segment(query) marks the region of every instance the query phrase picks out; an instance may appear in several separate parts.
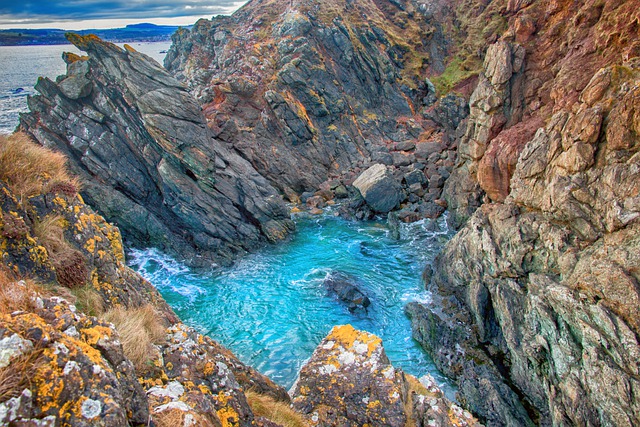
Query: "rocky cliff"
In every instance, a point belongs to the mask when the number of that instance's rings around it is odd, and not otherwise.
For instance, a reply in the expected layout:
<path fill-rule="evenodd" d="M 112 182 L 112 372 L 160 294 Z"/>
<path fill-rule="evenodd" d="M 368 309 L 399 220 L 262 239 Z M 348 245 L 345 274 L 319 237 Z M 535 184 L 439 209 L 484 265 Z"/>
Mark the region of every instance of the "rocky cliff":
<path fill-rule="evenodd" d="M 436 87 L 425 77 L 445 71 L 445 61 L 455 49 L 449 49 L 456 14 L 449 2 L 401 1 L 303 1 L 264 0 L 249 2 L 232 16 L 198 21 L 192 29 L 176 32 L 174 43 L 165 60 L 165 66 L 179 80 L 185 82 L 202 107 L 209 126 L 217 137 L 248 161 L 275 186 L 288 195 L 307 191 L 332 190 L 342 184 L 348 186 L 364 170 L 375 163 L 389 166 L 400 191 L 395 195 L 414 218 L 440 215 L 443 211 L 440 198 L 444 181 L 453 166 L 455 151 L 451 134 L 468 111 L 463 98 L 452 95 L 437 102 Z"/>
<path fill-rule="evenodd" d="M 461 230 L 436 259 L 430 287 L 436 296 L 432 305 L 410 304 L 406 309 L 413 322 L 414 334 L 444 372 L 458 380 L 462 402 L 492 425 L 604 425 L 631 426 L 640 423 L 638 369 L 639 339 L 637 230 L 638 226 L 638 162 L 640 83 L 637 1 L 617 2 L 508 2 L 516 12 L 501 40 L 489 48 L 478 84 L 471 98 L 469 117 L 460 141 L 458 164 L 445 188 L 450 207 L 460 208 L 451 217 Z"/>
<path fill-rule="evenodd" d="M 256 247 L 267 240 L 273 242 L 283 239 L 293 227 L 283 203 L 274 188 L 247 162 L 211 136 L 199 107 L 183 86 L 151 59 L 130 49 L 123 49 L 90 36 L 68 35 L 69 40 L 88 53 L 88 57 L 65 56 L 69 70 L 55 82 L 41 78 L 35 88 L 40 94 L 29 99 L 30 113 L 22 115 L 20 128 L 32 135 L 42 144 L 67 154 L 73 172 L 82 179 L 84 199 L 121 228 L 130 244 L 143 247 L 158 247 L 179 257 L 193 265 L 210 265 L 214 263 L 228 263 L 240 254 Z"/>

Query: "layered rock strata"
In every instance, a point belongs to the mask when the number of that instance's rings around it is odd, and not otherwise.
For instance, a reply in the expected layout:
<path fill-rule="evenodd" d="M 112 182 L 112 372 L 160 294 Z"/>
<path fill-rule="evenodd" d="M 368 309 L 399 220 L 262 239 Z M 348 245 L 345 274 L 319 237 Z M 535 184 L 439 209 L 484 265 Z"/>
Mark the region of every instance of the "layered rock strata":
<path fill-rule="evenodd" d="M 129 48 L 122 49 L 91 36 L 84 37 L 69 35 L 69 40 L 88 53 L 88 57 L 65 56 L 68 66 L 67 74 L 56 82 L 41 78 L 36 86 L 39 95 L 29 98 L 30 113 L 22 115 L 20 127 L 33 136 L 44 146 L 55 148 L 69 156 L 71 170 L 84 181 L 83 196 L 109 220 L 118 224 L 131 244 L 143 247 L 154 246 L 171 253 L 193 265 L 209 265 L 214 262 L 227 264 L 238 255 L 267 241 L 275 242 L 284 238 L 293 228 L 283 203 L 275 190 L 243 159 L 212 138 L 199 107 L 183 86 L 151 59 Z"/>
<path fill-rule="evenodd" d="M 449 135 L 468 111 L 464 98 L 452 96 L 436 103 L 436 87 L 425 78 L 426 74 L 443 71 L 446 54 L 445 24 L 453 19 L 445 2 L 401 1 L 294 1 L 270 0 L 250 2 L 231 16 L 198 21 L 193 28 L 176 33 L 165 61 L 168 70 L 187 85 L 202 106 L 209 126 L 216 136 L 249 161 L 260 173 L 285 194 L 326 191 L 341 185 L 349 186 L 361 172 L 376 163 L 386 165 L 405 191 L 395 195 L 413 219 L 441 214 L 443 210 L 435 201 L 440 201 L 443 183 L 453 167 L 456 149 Z M 426 105 L 430 107 L 429 113 L 421 114 Z"/>
<path fill-rule="evenodd" d="M 414 335 L 431 352 L 440 368 L 460 381 L 462 399 L 469 407 L 495 425 L 533 423 L 544 425 L 606 425 L 631 426 L 640 423 L 638 364 L 640 349 L 638 270 L 638 220 L 640 213 L 638 194 L 638 149 L 640 141 L 640 68 L 631 60 L 624 65 L 607 67 L 595 72 L 570 108 L 559 109 L 523 148 L 510 181 L 511 191 L 503 203 L 486 204 L 479 208 L 437 258 L 431 287 L 438 297 L 432 307 L 414 305 L 407 308 L 414 323 Z"/>

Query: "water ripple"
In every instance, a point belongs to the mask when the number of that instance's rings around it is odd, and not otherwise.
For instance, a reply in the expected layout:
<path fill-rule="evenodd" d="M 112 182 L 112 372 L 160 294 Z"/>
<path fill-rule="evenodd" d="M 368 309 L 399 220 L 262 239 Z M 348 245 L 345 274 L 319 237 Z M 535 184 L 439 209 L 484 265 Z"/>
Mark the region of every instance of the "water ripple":
<path fill-rule="evenodd" d="M 184 265 L 153 249 L 130 251 L 130 264 L 155 285 L 184 321 L 197 327 L 228 347 L 242 359 L 287 388 L 291 386 L 299 369 L 334 325 L 351 323 L 354 327 L 377 334 L 383 339 L 387 355 L 394 364 L 417 376 L 431 373 L 444 382 L 427 356 L 411 338 L 410 322 L 403 314 L 403 306 L 410 301 L 429 302 L 430 296 L 419 280 L 424 264 L 430 263 L 442 244 L 450 236 L 443 219 L 401 225 L 401 241 L 391 241 L 386 225 L 381 222 L 354 223 L 327 216 L 299 221 L 296 236 L 286 245 L 272 246 L 242 259 L 231 268 L 219 268 L 206 274 L 195 275 Z M 332 271 L 340 271 L 353 277 L 372 302 L 367 311 L 352 313 L 323 287 L 323 281 Z M 444 386 L 451 396 L 452 387 Z"/>

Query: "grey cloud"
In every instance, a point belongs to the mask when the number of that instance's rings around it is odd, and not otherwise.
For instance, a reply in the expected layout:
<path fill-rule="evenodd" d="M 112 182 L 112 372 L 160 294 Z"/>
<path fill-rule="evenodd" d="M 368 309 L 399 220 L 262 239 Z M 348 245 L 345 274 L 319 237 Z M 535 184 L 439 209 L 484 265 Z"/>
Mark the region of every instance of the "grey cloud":
<path fill-rule="evenodd" d="M 211 16 L 230 12 L 245 2 L 241 1 L 213 0 L 119 0 L 115 1 L 93 0 L 0 0 L 0 24 L 5 24 L 19 20 L 31 23 L 67 20 L 116 19 L 134 19 L 165 18 L 198 15 Z"/>

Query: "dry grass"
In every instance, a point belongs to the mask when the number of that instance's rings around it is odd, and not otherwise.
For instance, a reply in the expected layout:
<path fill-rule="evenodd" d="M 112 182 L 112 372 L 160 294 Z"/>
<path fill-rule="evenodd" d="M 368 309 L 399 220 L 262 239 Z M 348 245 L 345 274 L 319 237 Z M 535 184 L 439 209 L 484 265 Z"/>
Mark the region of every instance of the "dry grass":
<path fill-rule="evenodd" d="M 287 403 L 274 400 L 272 397 L 249 390 L 245 395 L 254 415 L 263 417 L 286 427 L 305 427 L 311 425 L 301 415 L 293 410 Z"/>
<path fill-rule="evenodd" d="M 18 311 L 33 311 L 35 307 L 34 297 L 40 290 L 36 284 L 29 280 L 20 280 L 4 268 L 0 268 L 0 314 L 9 314 Z"/>
<path fill-rule="evenodd" d="M 17 397 L 21 394 L 24 389 L 28 388 L 32 388 L 31 380 L 32 374 L 38 367 L 41 362 L 42 349 L 37 347 L 28 353 L 12 359 L 10 365 L 0 369 L 0 403 L 4 402 L 12 398 Z"/>
<path fill-rule="evenodd" d="M 8 136 L 0 136 L 0 178 L 19 199 L 22 204 L 30 197 L 51 192 L 52 189 L 67 194 L 71 193 L 75 194 L 79 189 L 79 181 L 68 173 L 65 156 L 36 144 L 26 134 L 16 133 Z"/>
<path fill-rule="evenodd" d="M 148 304 L 144 306 L 133 308 L 127 308 L 119 306 L 109 310 L 102 316 L 103 320 L 113 323 L 120 336 L 121 341 L 125 355 L 132 361 L 138 372 L 143 372 L 149 367 L 148 363 L 152 358 L 156 351 L 152 345 L 160 343 L 165 339 L 165 327 L 162 318 L 152 305 Z"/>
<path fill-rule="evenodd" d="M 69 290 L 73 298 L 69 298 L 68 295 L 62 294 L 60 295 L 74 304 L 78 310 L 87 315 L 100 317 L 104 312 L 104 302 L 102 297 L 92 285 L 89 284 L 84 286 L 74 288 Z M 66 288 L 59 287 L 57 292 Z"/>
<path fill-rule="evenodd" d="M 33 311 L 36 307 L 34 297 L 40 293 L 40 288 L 36 284 L 29 280 L 19 280 L 15 275 L 4 268 L 0 268 L 0 315 L 6 315 L 18 311 Z M 33 372 L 41 354 L 41 349 L 36 348 L 30 352 L 12 360 L 9 366 L 0 369 L 0 403 L 17 396 L 26 388 L 30 386 L 30 372 Z"/>
<path fill-rule="evenodd" d="M 153 413 L 152 417 L 156 427 L 179 427 L 184 426 L 185 417 L 186 413 L 179 409 L 168 409 L 157 413 Z"/>

